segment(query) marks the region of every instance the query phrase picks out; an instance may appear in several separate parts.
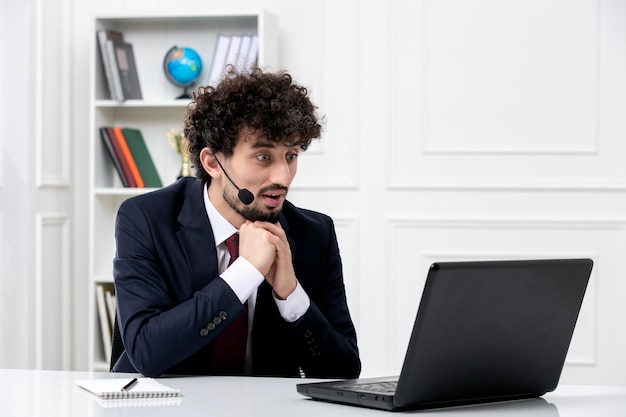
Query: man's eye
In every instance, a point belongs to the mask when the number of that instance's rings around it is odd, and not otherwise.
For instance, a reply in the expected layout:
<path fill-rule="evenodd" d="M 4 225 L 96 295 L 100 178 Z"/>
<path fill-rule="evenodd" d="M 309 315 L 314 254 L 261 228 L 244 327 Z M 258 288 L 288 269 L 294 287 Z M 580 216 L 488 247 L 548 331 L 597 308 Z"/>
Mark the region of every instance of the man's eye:
<path fill-rule="evenodd" d="M 257 159 L 261 161 L 265 161 L 269 160 L 269 156 L 265 154 L 260 154 L 262 155 L 257 155 Z"/>

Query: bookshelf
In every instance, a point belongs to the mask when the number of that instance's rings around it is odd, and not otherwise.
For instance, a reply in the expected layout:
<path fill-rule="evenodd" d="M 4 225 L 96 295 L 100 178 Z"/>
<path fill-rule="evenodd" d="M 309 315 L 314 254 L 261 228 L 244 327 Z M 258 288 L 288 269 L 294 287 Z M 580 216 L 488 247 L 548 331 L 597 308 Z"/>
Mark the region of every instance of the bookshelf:
<path fill-rule="evenodd" d="M 162 69 L 164 56 L 173 45 L 191 47 L 201 55 L 203 67 L 199 83 L 203 85 L 208 78 L 217 36 L 221 34 L 244 33 L 257 35 L 259 44 L 258 55 L 259 66 L 271 70 L 277 69 L 278 28 L 275 16 L 263 11 L 193 15 L 143 16 L 139 15 L 99 16 L 94 18 L 93 37 L 91 54 L 90 132 L 89 179 L 89 281 L 89 313 L 90 369 L 96 371 L 109 370 L 109 354 L 103 346 L 96 294 L 98 286 L 112 284 L 112 262 L 114 255 L 114 223 L 119 205 L 128 198 L 154 189 L 124 187 L 100 137 L 99 126 L 119 126 L 140 129 L 164 186 L 175 181 L 181 166 L 181 158 L 171 146 L 167 138 L 169 129 L 182 130 L 182 121 L 189 99 L 175 99 L 182 93 L 183 89 L 169 82 Z M 132 42 L 143 98 L 139 100 L 116 101 L 111 99 L 96 37 L 96 30 L 105 28 L 123 31 L 125 41 Z"/>

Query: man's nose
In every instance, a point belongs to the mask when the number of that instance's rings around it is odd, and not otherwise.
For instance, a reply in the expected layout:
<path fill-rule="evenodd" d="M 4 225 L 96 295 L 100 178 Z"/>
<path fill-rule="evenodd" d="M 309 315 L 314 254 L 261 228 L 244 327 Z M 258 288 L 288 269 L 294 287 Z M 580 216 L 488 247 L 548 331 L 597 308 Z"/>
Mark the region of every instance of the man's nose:
<path fill-rule="evenodd" d="M 280 184 L 285 186 L 289 186 L 293 178 L 290 164 L 285 160 L 274 163 L 272 169 L 270 181 L 275 184 Z"/>

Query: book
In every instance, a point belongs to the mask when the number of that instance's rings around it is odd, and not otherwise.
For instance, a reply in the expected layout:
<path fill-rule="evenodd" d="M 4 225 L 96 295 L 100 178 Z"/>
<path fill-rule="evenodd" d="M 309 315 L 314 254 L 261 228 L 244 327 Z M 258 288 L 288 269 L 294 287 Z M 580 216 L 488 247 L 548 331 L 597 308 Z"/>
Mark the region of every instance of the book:
<path fill-rule="evenodd" d="M 222 34 L 218 34 L 216 41 L 211 67 L 206 85 L 210 85 L 215 86 L 220 80 L 223 73 L 231 39 L 230 35 Z"/>
<path fill-rule="evenodd" d="M 135 187 L 142 188 L 144 187 L 144 182 L 142 177 L 137 166 L 133 156 L 127 143 L 121 128 L 116 126 L 112 128 L 114 139 L 116 140 L 122 151 L 124 159 L 128 165 L 133 178 L 135 182 Z"/>
<path fill-rule="evenodd" d="M 125 174 L 121 164 L 118 155 L 115 153 L 115 149 L 107 132 L 107 127 L 102 127 L 98 129 L 100 132 L 100 136 L 106 147 L 111 160 L 121 180 L 124 187 L 128 187 L 128 181 Z"/>
<path fill-rule="evenodd" d="M 246 65 L 247 61 L 247 57 L 252 40 L 252 35 L 246 34 L 241 35 L 241 42 L 238 56 L 236 62 L 238 71 L 243 72 L 241 71 L 247 70 Z"/>
<path fill-rule="evenodd" d="M 111 332 L 113 332 L 113 329 L 116 318 L 116 300 L 113 286 L 111 283 L 110 288 L 105 288 L 105 298 L 109 321 L 111 328 Z"/>
<path fill-rule="evenodd" d="M 140 130 L 126 127 L 127 128 L 122 128 L 122 132 L 142 178 L 145 187 L 162 187 L 162 182 Z"/>
<path fill-rule="evenodd" d="M 124 159 L 123 153 L 116 140 L 112 138 L 113 132 L 111 128 L 102 126 L 98 129 L 100 132 L 100 136 L 106 147 L 109 155 L 124 187 L 134 187 L 135 183 L 127 163 Z"/>
<path fill-rule="evenodd" d="M 75 383 L 81 388 L 87 391 L 101 399 L 108 400 L 139 399 L 182 397 L 181 390 L 172 388 L 161 383 L 152 378 L 146 377 L 139 377 L 129 390 L 121 390 L 132 380 L 128 379 L 114 378 L 98 379 L 76 380 Z"/>
<path fill-rule="evenodd" d="M 100 327 L 104 353 L 106 357 L 110 354 L 112 347 L 112 327 L 109 320 L 106 303 L 105 299 L 104 288 L 102 284 L 98 284 L 96 287 L 96 299 L 98 312 L 98 316 Z"/>
<path fill-rule="evenodd" d="M 116 66 L 121 82 L 122 92 L 124 100 L 135 99 L 142 100 L 142 94 L 132 44 L 119 39 L 112 40 L 115 52 Z"/>
<path fill-rule="evenodd" d="M 117 156 L 127 181 L 129 187 L 137 187 L 137 183 L 124 154 L 122 146 L 118 140 L 113 127 L 106 127 L 108 135 L 114 150 Z"/>
<path fill-rule="evenodd" d="M 100 54 L 111 99 L 119 101 L 123 101 L 123 94 L 121 80 L 117 71 L 115 71 L 116 65 L 115 54 L 113 44 L 113 40 L 123 40 L 123 33 L 117 30 L 105 29 L 98 29 L 97 35 Z"/>
<path fill-rule="evenodd" d="M 250 71 L 257 66 L 258 54 L 259 43 L 258 42 L 258 35 L 254 34 L 256 35 L 252 35 L 250 44 L 243 67 L 245 71 Z"/>
<path fill-rule="evenodd" d="M 240 54 L 240 48 L 242 40 L 242 35 L 238 34 L 232 34 L 227 56 L 225 61 L 224 68 L 229 65 L 233 65 L 236 69 L 238 67 Z"/>

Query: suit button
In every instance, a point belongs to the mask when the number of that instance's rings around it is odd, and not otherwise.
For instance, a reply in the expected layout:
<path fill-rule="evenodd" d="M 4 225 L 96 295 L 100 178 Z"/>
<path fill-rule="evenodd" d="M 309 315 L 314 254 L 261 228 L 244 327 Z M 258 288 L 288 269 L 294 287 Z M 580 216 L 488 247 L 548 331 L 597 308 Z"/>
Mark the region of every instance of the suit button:
<path fill-rule="evenodd" d="M 203 336 L 207 336 L 209 332 L 206 328 L 202 328 L 200 331 L 200 335 Z"/>
<path fill-rule="evenodd" d="M 216 325 L 222 324 L 221 323 L 222 321 L 223 320 L 218 317 L 216 317 L 213 319 L 213 323 Z"/>
<path fill-rule="evenodd" d="M 221 320 L 226 320 L 228 316 L 228 315 L 225 311 L 221 311 L 218 315 Z"/>
<path fill-rule="evenodd" d="M 207 330 L 211 331 L 215 329 L 216 327 L 217 326 L 213 323 L 209 323 L 206 328 Z"/>
<path fill-rule="evenodd" d="M 306 330 L 304 334 L 304 336 L 308 339 L 312 337 L 312 331 L 310 330 Z"/>

